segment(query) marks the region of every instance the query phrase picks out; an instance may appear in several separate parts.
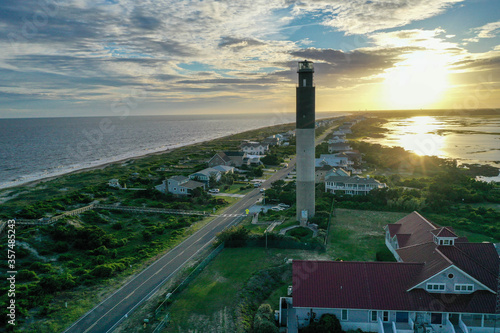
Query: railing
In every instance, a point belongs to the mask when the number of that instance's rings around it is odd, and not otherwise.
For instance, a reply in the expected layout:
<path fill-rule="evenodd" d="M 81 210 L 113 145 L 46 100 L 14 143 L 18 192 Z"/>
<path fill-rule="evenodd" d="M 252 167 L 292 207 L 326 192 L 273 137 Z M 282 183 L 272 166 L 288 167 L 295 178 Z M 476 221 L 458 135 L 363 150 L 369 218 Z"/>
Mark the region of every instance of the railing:
<path fill-rule="evenodd" d="M 469 331 L 467 325 L 463 322 L 461 318 L 459 320 L 459 326 L 462 330 L 464 333 L 468 333 Z"/>
<path fill-rule="evenodd" d="M 385 333 L 385 332 L 382 320 L 379 317 L 378 319 L 378 329 L 379 327 L 378 333 Z"/>
<path fill-rule="evenodd" d="M 392 323 L 392 327 L 393 333 L 397 333 L 396 323 L 393 321 Z"/>
<path fill-rule="evenodd" d="M 204 216 L 206 215 L 210 215 L 209 213 L 204 211 L 182 210 L 154 208 L 135 207 L 131 206 L 123 206 L 101 205 L 95 205 L 95 209 L 118 210 L 145 213 L 161 213 L 166 214 L 189 215 L 200 215 Z"/>
<path fill-rule="evenodd" d="M 412 331 L 413 329 L 414 331 L 415 324 L 413 320 L 412 320 L 410 316 L 408 322 Z"/>
<path fill-rule="evenodd" d="M 456 333 L 454 326 L 448 318 L 447 318 L 445 322 L 448 329 L 448 332 L 451 333 Z M 464 333 L 467 333 L 467 331 L 464 331 Z"/>

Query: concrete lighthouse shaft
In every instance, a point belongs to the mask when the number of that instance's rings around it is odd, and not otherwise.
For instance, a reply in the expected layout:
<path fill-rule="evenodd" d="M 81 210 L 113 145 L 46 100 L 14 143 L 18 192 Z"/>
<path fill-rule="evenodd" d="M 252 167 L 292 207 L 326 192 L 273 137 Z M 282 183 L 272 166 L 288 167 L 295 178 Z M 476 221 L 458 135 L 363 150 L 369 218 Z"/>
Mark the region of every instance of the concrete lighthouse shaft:
<path fill-rule="evenodd" d="M 315 110 L 315 88 L 313 85 L 313 78 L 314 68 L 312 62 L 306 60 L 298 63 L 298 85 L 296 89 L 296 195 L 297 219 L 303 223 L 315 215 L 315 211 Z"/>

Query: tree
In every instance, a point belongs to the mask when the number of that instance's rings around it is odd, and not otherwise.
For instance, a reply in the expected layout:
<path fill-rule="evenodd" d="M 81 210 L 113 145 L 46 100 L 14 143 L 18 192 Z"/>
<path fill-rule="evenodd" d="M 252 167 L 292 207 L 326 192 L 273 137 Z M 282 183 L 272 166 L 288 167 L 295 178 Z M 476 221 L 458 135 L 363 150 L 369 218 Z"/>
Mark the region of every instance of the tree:
<path fill-rule="evenodd" d="M 218 182 L 216 174 L 212 173 L 209 175 L 209 179 L 208 184 L 210 188 L 211 186 L 211 188 L 216 186 Z"/>

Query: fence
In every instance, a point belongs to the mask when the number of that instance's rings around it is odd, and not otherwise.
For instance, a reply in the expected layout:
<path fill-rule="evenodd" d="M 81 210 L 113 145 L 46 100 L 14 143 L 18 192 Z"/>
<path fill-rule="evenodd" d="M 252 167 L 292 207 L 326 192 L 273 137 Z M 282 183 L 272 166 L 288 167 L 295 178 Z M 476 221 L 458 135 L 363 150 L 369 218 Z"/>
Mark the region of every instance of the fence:
<path fill-rule="evenodd" d="M 205 211 L 183 210 L 166 209 L 158 208 L 149 208 L 129 206 L 123 206 L 101 205 L 97 204 L 94 209 L 117 210 L 139 213 L 154 213 L 165 214 L 188 215 L 196 215 L 207 216 L 211 214 Z"/>

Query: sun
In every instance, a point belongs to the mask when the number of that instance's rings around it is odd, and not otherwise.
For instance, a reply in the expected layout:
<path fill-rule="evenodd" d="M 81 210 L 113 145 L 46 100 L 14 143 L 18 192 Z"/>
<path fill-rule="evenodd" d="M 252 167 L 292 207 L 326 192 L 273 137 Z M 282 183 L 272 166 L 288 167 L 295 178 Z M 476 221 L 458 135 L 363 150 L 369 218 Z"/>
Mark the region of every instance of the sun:
<path fill-rule="evenodd" d="M 440 100 L 448 86 L 448 73 L 446 67 L 446 56 L 428 51 L 419 51 L 408 55 L 406 59 L 398 63 L 392 68 L 386 71 L 384 84 L 387 103 L 388 107 L 392 109 L 417 109 L 429 107 Z"/>

